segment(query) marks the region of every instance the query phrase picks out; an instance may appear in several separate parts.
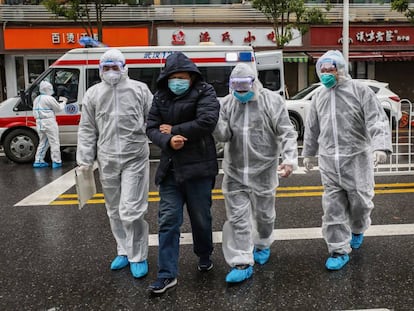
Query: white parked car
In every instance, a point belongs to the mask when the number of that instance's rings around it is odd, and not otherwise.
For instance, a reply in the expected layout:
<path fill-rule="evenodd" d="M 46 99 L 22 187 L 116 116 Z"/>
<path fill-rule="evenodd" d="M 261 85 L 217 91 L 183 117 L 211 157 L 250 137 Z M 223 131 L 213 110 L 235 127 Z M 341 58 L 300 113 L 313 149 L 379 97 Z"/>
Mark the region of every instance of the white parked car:
<path fill-rule="evenodd" d="M 291 121 L 298 133 L 299 137 L 302 137 L 304 130 L 304 125 L 312 97 L 319 89 L 323 87 L 321 83 L 315 83 L 303 89 L 286 101 Z M 368 85 L 375 93 L 384 109 L 388 117 L 392 116 L 392 124 L 395 126 L 402 115 L 401 110 L 400 97 L 392 91 L 390 89 L 388 83 L 365 79 L 355 79 L 361 82 Z"/>

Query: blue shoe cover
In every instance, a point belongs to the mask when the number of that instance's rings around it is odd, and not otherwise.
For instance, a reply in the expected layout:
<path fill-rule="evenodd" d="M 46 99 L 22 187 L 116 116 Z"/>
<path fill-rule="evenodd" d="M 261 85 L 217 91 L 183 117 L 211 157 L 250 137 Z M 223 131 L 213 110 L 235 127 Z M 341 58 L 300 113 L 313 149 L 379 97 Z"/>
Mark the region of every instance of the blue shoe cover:
<path fill-rule="evenodd" d="M 111 270 L 117 270 L 127 267 L 129 263 L 127 256 L 118 256 L 112 261 L 111 266 Z"/>
<path fill-rule="evenodd" d="M 33 167 L 36 168 L 41 168 L 48 167 L 49 165 L 48 163 L 44 162 L 34 162 Z"/>
<path fill-rule="evenodd" d="M 137 262 L 130 262 L 130 269 L 133 276 L 133 277 L 138 278 L 144 277 L 148 272 L 148 265 L 147 260 L 143 260 L 145 261 Z"/>
<path fill-rule="evenodd" d="M 364 237 L 363 233 L 359 234 L 356 234 L 352 233 L 352 238 L 350 244 L 351 248 L 355 249 L 359 249 L 364 239 Z"/>
<path fill-rule="evenodd" d="M 253 273 L 253 267 L 251 266 L 249 266 L 245 269 L 240 269 L 234 268 L 227 274 L 226 278 L 226 282 L 229 283 L 238 283 L 243 281 L 251 277 Z"/>
<path fill-rule="evenodd" d="M 262 249 L 255 248 L 253 253 L 254 259 L 255 262 L 261 265 L 267 263 L 270 257 L 270 248 Z"/>
<path fill-rule="evenodd" d="M 52 166 L 53 169 L 62 167 L 62 163 L 54 162 L 53 161 Z"/>
<path fill-rule="evenodd" d="M 328 270 L 339 270 L 343 268 L 349 261 L 349 255 L 347 254 L 338 254 L 328 258 L 325 265 Z"/>

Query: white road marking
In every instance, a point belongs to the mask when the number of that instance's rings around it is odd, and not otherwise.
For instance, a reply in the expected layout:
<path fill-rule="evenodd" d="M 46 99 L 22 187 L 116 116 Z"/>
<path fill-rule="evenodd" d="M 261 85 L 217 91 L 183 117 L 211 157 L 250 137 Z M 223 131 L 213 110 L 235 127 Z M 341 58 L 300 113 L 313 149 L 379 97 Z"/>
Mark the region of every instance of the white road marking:
<path fill-rule="evenodd" d="M 75 185 L 74 169 L 73 169 L 62 176 L 61 177 L 18 202 L 15 206 L 31 206 L 48 205 L 56 199 L 60 195 Z M 322 239 L 321 228 L 317 227 L 311 228 L 301 228 L 279 229 L 275 229 L 273 233 L 276 240 L 295 240 L 318 239 Z M 392 224 L 390 225 L 374 225 L 369 228 L 365 234 L 365 236 L 385 236 L 408 235 L 414 235 L 414 224 Z M 191 233 L 182 233 L 181 235 L 180 244 L 192 244 L 192 237 Z M 158 246 L 158 234 L 153 234 L 149 236 L 149 246 Z M 213 243 L 222 243 L 222 231 L 213 232 Z M 97 168 L 96 162 L 93 168 Z"/>
<path fill-rule="evenodd" d="M 275 229 L 273 232 L 275 240 L 297 240 L 318 239 L 322 239 L 321 228 L 319 227 L 312 227 L 310 228 L 301 228 L 279 229 Z M 367 237 L 382 236 L 391 236 L 414 235 L 414 224 L 397 224 L 393 225 L 373 225 L 363 234 Z M 193 244 L 191 233 L 182 233 L 180 237 L 180 244 L 182 245 Z M 158 246 L 158 234 L 151 234 L 149 237 L 149 246 Z M 222 231 L 213 232 L 213 243 L 222 243 Z"/>
<path fill-rule="evenodd" d="M 68 172 L 42 188 L 28 196 L 19 202 L 13 206 L 42 205 L 48 205 L 52 202 L 59 196 L 75 185 L 75 169 L 73 169 Z M 94 169 L 98 168 L 96 161 L 94 164 Z"/>
<path fill-rule="evenodd" d="M 15 206 L 40 205 L 48 205 L 52 202 L 59 196 L 75 185 L 74 168 L 72 170 L 35 192 L 25 198 L 19 202 L 15 204 Z M 306 174 L 303 167 L 299 167 L 298 169 L 293 172 L 293 174 Z M 94 163 L 94 169 L 98 168 L 97 167 L 97 162 Z M 219 174 L 223 174 L 223 170 L 219 169 Z M 312 171 L 318 170 L 317 166 L 312 169 Z M 160 160 L 151 160 L 151 162 L 156 162 Z M 396 174 L 395 170 L 392 174 Z"/>

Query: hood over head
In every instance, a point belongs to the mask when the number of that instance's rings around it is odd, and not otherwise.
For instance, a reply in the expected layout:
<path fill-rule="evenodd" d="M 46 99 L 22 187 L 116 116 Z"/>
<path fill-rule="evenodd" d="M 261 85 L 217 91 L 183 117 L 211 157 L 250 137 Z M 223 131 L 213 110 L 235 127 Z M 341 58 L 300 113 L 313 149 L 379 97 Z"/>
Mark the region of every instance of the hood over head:
<path fill-rule="evenodd" d="M 244 63 L 238 63 L 234 68 L 231 73 L 230 78 L 230 80 L 235 79 L 252 78 L 253 80 L 253 86 L 252 91 L 256 93 L 263 88 L 263 86 L 261 82 L 260 82 L 258 78 L 257 71 L 256 71 L 248 65 Z M 230 85 L 230 92 L 234 91 L 231 87 L 231 82 Z"/>
<path fill-rule="evenodd" d="M 112 48 L 108 50 L 101 56 L 99 66 L 99 71 L 100 77 L 103 81 L 104 80 L 103 75 L 103 67 L 106 66 L 117 66 L 122 74 L 121 79 L 125 79 L 128 75 L 128 66 L 127 68 L 125 57 L 121 51 L 115 48 Z"/>
<path fill-rule="evenodd" d="M 338 50 L 329 50 L 319 58 L 316 64 L 316 71 L 319 78 L 320 80 L 321 76 L 321 68 L 324 66 L 333 66 L 337 69 L 338 77 L 338 82 L 343 81 L 351 78 L 347 71 L 347 68 L 345 59 L 342 53 Z"/>
<path fill-rule="evenodd" d="M 42 94 L 50 95 L 50 96 L 54 94 L 54 90 L 52 84 L 50 82 L 46 81 L 41 81 L 40 85 L 39 86 L 39 92 Z"/>
<path fill-rule="evenodd" d="M 194 77 L 194 82 L 197 80 L 202 80 L 201 73 L 197 67 L 184 53 L 180 52 L 174 52 L 173 54 L 169 55 L 166 59 L 165 65 L 157 80 L 157 87 L 162 88 L 167 87 L 167 81 L 169 76 L 174 73 L 179 72 L 190 72 L 192 77 Z"/>

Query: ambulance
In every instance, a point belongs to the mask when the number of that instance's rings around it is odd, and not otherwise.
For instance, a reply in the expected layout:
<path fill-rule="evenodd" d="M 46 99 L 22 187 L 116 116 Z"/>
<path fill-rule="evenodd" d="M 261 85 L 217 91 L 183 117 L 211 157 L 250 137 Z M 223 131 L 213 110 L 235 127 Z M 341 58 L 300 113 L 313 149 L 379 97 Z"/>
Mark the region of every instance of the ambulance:
<path fill-rule="evenodd" d="M 80 118 L 82 100 L 87 88 L 101 81 L 99 75 L 99 59 L 108 48 L 81 48 L 71 50 L 57 60 L 30 85 L 27 90 L 21 92 L 20 96 L 8 99 L 0 104 L 0 142 L 7 157 L 11 160 L 18 163 L 28 163 L 33 162 L 38 142 L 35 120 L 32 113 L 33 101 L 39 94 L 39 83 L 44 80 L 48 81 L 53 85 L 56 98 L 64 97 L 68 100 L 64 111 L 56 115 L 57 122 L 59 126 L 60 143 L 62 148 L 77 146 L 77 131 Z M 283 95 L 284 90 L 283 69 L 283 57 L 281 51 L 263 52 L 254 53 L 251 46 L 231 46 L 201 45 L 199 46 L 156 46 L 134 47 L 119 47 L 125 56 L 130 78 L 145 82 L 153 93 L 156 89 L 156 80 L 165 63 L 165 59 L 171 54 L 177 51 L 183 52 L 197 65 L 205 80 L 215 88 L 218 98 L 229 94 L 228 83 L 230 73 L 237 63 L 244 62 L 255 70 L 259 70 L 259 78 L 265 86 Z"/>

